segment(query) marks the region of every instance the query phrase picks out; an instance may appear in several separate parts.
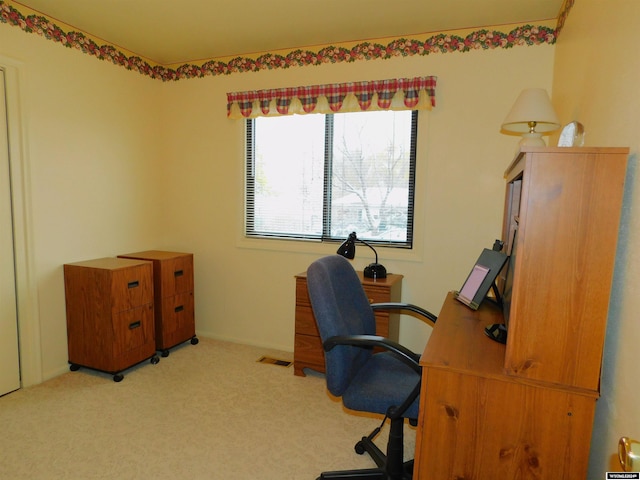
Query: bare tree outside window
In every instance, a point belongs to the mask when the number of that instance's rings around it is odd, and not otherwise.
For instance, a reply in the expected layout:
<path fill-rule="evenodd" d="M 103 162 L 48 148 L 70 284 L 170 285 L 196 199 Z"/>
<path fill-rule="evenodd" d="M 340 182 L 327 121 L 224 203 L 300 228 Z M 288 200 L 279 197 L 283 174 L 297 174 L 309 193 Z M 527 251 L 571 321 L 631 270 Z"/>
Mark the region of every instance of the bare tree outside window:
<path fill-rule="evenodd" d="M 247 147 L 246 234 L 250 236 L 330 240 L 341 240 L 354 230 L 360 238 L 396 246 L 410 247 L 412 239 L 413 197 L 417 114 L 413 112 L 376 111 L 327 115 L 298 115 L 279 117 L 263 117 L 247 121 Z"/>
<path fill-rule="evenodd" d="M 408 184 L 411 165 L 411 112 L 390 112 L 386 111 L 334 115 L 332 213 L 332 236 L 344 236 L 353 231 L 358 231 L 359 238 L 391 241 L 395 240 L 406 241 L 409 200 Z"/>

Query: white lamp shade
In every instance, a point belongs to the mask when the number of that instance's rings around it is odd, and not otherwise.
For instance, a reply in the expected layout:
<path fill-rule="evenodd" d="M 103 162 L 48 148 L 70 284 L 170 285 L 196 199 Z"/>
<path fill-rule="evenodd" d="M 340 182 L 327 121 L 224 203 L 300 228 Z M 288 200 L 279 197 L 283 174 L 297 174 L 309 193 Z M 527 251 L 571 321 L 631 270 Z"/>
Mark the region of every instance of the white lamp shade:
<path fill-rule="evenodd" d="M 526 133 L 530 131 L 530 122 L 535 122 L 535 130 L 538 134 L 555 131 L 560 127 L 560 123 L 552 105 L 546 90 L 538 88 L 524 89 L 518 97 L 511 110 L 505 119 L 502 125 L 502 129 L 508 132 Z"/>

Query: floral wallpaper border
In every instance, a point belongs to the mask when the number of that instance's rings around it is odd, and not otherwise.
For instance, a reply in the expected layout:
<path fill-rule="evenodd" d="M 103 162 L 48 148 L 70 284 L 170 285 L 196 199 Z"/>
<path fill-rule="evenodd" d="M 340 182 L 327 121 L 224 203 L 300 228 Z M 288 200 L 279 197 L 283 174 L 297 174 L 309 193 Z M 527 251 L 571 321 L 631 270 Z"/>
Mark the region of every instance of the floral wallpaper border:
<path fill-rule="evenodd" d="M 424 56 L 439 53 L 464 52 L 545 44 L 554 44 L 570 10 L 576 0 L 567 0 L 564 5 L 556 29 L 544 26 L 525 25 L 519 26 L 507 33 L 495 30 L 479 29 L 463 37 L 455 34 L 439 33 L 422 40 L 401 38 L 393 40 L 386 44 L 371 42 L 358 43 L 351 47 L 327 46 L 316 51 L 296 49 L 286 54 L 266 53 L 255 58 L 236 57 L 226 61 L 212 59 L 200 65 L 184 64 L 174 69 L 160 65 L 154 65 L 135 55 L 130 56 L 112 45 L 99 45 L 84 33 L 76 31 L 65 31 L 46 17 L 39 15 L 24 15 L 16 8 L 0 0 L 0 22 L 21 28 L 24 32 L 37 34 L 70 48 L 74 48 L 103 60 L 150 77 L 166 81 L 224 75 L 265 70 L 282 69 L 298 66 L 311 66 L 329 63 L 351 63 L 364 60 L 386 59 L 398 57 Z"/>

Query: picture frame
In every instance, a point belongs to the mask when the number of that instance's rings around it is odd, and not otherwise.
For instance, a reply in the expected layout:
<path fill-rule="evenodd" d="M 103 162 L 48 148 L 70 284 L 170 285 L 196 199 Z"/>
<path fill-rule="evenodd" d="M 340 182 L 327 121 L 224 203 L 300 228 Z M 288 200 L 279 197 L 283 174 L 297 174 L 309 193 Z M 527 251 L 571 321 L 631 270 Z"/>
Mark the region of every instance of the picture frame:
<path fill-rule="evenodd" d="M 491 288 L 495 282 L 497 277 L 507 261 L 508 257 L 505 253 L 498 251 L 485 248 L 474 265 L 472 269 L 460 290 L 453 293 L 456 299 L 473 310 L 477 310 Z"/>

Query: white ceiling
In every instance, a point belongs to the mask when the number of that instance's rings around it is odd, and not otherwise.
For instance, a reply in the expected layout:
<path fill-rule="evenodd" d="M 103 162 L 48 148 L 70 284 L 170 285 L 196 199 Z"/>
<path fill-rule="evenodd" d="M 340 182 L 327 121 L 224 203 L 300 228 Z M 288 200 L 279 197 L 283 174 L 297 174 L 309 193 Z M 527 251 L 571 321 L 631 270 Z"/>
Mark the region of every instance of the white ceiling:
<path fill-rule="evenodd" d="M 416 38 L 418 34 L 468 28 L 477 28 L 507 24 L 533 23 L 557 18 L 564 0 L 20 0 L 16 2 L 37 11 L 54 21 L 61 22 L 159 64 L 166 65 L 255 53 L 392 37 Z"/>

